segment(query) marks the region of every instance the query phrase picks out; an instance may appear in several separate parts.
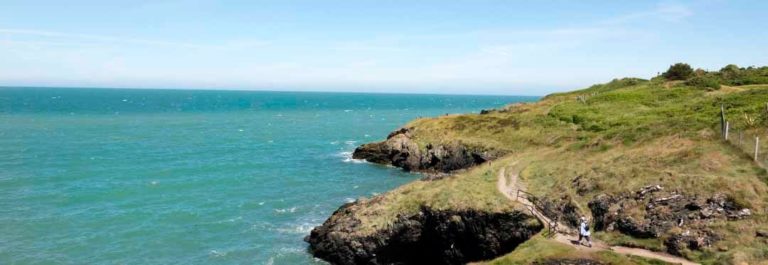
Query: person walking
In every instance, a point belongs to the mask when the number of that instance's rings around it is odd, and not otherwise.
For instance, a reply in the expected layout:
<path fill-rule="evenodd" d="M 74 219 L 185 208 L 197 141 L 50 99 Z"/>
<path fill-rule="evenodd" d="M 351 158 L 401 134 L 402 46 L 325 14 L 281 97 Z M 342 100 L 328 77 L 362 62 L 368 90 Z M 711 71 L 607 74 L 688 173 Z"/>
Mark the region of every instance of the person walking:
<path fill-rule="evenodd" d="M 581 221 L 579 227 L 579 241 L 578 239 L 579 244 L 582 244 L 582 239 L 586 239 L 589 248 L 593 247 L 592 246 L 591 239 L 591 235 L 590 231 L 589 226 L 585 217 L 581 217 Z"/>

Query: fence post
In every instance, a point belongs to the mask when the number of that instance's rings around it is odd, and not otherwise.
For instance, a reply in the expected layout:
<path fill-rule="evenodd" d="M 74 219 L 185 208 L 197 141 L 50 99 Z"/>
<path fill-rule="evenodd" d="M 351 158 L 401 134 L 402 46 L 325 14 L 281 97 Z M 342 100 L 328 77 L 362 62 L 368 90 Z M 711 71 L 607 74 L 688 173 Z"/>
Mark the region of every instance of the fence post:
<path fill-rule="evenodd" d="M 755 138 L 755 144 L 754 157 L 754 161 L 758 161 L 759 142 L 759 138 L 757 135 Z"/>
<path fill-rule="evenodd" d="M 725 118 L 724 109 L 724 105 L 721 105 L 721 135 L 724 135 L 725 133 Z"/>
<path fill-rule="evenodd" d="M 725 129 L 724 138 L 727 142 L 728 139 L 729 133 L 729 123 L 727 120 L 725 124 Z"/>

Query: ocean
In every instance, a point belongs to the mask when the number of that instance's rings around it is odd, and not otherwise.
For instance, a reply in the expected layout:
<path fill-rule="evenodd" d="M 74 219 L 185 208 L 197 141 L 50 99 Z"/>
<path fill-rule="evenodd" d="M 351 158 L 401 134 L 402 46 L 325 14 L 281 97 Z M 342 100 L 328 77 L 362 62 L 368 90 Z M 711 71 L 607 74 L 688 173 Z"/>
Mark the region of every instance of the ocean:
<path fill-rule="evenodd" d="M 285 92 L 61 88 L 7 88 L 0 88 L 0 264 L 324 264 L 307 253 L 304 237 L 343 203 L 376 195 L 418 178 L 415 174 L 351 159 L 351 151 L 360 144 L 384 139 L 388 133 L 414 118 L 473 112 L 521 101 L 535 101 L 537 97 Z"/>

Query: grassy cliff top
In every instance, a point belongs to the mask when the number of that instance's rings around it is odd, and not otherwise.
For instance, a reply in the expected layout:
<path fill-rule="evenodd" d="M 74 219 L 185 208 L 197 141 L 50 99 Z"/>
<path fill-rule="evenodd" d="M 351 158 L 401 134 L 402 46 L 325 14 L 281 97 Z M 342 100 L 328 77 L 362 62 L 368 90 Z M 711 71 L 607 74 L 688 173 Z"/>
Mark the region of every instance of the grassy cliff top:
<path fill-rule="evenodd" d="M 720 108 L 724 107 L 731 127 L 741 132 L 743 138 L 748 140 L 761 135 L 767 139 L 760 152 L 768 153 L 768 85 L 738 85 L 720 80 L 716 88 L 690 81 L 694 78 L 674 82 L 663 78 L 649 80 L 626 78 L 572 92 L 552 94 L 535 103 L 510 105 L 486 114 L 451 115 L 415 120 L 406 125 L 419 145 L 457 143 L 477 148 L 503 151 L 509 155 L 501 159 L 437 181 L 416 181 L 385 194 L 378 201 L 359 213 L 365 232 L 386 224 L 399 214 L 414 213 L 422 205 L 443 209 L 475 209 L 493 211 L 507 211 L 519 206 L 513 205 L 496 190 L 497 171 L 504 166 L 517 171 L 530 192 L 542 197 L 571 197 L 581 213 L 589 213 L 588 201 L 601 193 L 616 194 L 636 191 L 646 185 L 661 185 L 667 190 L 676 190 L 686 194 L 709 196 L 716 193 L 725 193 L 742 206 L 752 210 L 753 216 L 749 219 L 731 222 L 712 223 L 712 227 L 723 236 L 717 247 L 730 250 L 726 254 L 730 259 L 751 261 L 767 255 L 768 244 L 753 237 L 756 230 L 768 228 L 768 217 L 765 210 L 768 205 L 768 176 L 762 162 L 755 162 L 745 147 L 723 141 L 720 132 Z M 650 248 L 660 247 L 661 241 L 621 239 Z M 692 257 L 702 260 L 722 258 L 705 253 L 694 253 Z M 709 73 L 699 74 L 710 79 L 719 76 Z M 573 184 L 578 176 L 581 184 Z M 607 234 L 606 240 L 616 239 Z"/>

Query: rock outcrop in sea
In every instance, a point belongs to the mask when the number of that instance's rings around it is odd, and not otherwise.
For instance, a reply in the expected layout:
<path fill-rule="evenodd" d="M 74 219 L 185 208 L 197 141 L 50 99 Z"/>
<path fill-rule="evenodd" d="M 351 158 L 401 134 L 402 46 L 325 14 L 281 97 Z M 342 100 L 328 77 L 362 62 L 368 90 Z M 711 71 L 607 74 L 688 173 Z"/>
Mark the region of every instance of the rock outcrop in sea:
<path fill-rule="evenodd" d="M 437 145 L 427 144 L 423 149 L 413 140 L 410 132 L 411 128 L 402 128 L 389 134 L 385 141 L 365 144 L 357 148 L 353 154 L 353 158 L 358 159 L 363 159 L 370 162 L 381 164 L 393 165 L 407 171 L 436 172 L 449 172 L 474 166 L 496 158 L 501 156 L 500 152 L 489 150 L 474 150 L 460 143 L 444 144 Z"/>

